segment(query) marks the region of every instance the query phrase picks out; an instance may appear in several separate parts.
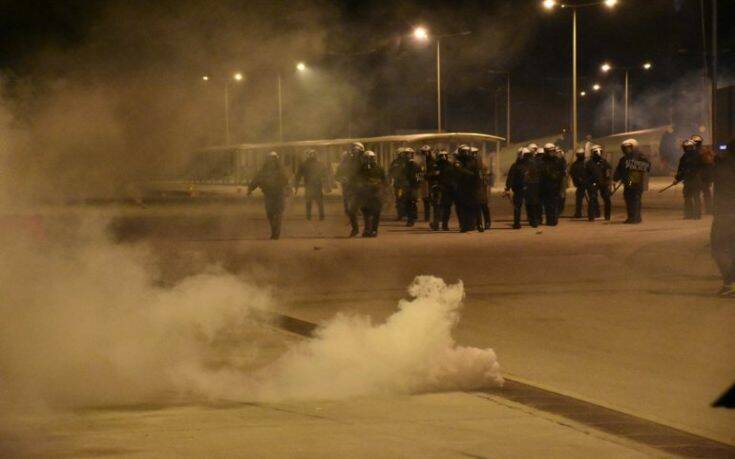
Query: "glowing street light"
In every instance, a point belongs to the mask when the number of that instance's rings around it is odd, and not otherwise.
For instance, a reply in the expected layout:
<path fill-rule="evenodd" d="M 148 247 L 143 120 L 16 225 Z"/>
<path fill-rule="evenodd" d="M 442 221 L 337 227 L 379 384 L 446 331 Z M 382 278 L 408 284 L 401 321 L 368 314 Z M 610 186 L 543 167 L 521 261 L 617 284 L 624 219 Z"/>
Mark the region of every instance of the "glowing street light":
<path fill-rule="evenodd" d="M 305 72 L 307 69 L 307 67 L 305 63 L 303 62 L 298 62 L 296 65 L 296 69 L 300 72 Z"/>
<path fill-rule="evenodd" d="M 653 63 L 647 62 L 643 64 L 643 69 L 646 70 L 650 70 L 652 68 L 652 64 Z"/>
<path fill-rule="evenodd" d="M 586 91 L 581 91 L 580 94 L 581 97 L 585 97 L 587 95 Z"/>
<path fill-rule="evenodd" d="M 631 70 L 642 69 L 647 72 L 652 69 L 653 65 L 650 61 L 644 63 L 639 67 L 614 67 L 617 69 L 624 71 L 624 101 L 625 105 L 624 112 L 625 113 L 624 118 L 625 122 L 624 126 L 626 133 L 629 129 L 629 97 L 630 93 L 629 74 Z M 613 70 L 612 64 L 605 63 L 600 67 L 602 72 L 607 73 Z"/>
<path fill-rule="evenodd" d="M 593 1 L 585 3 L 573 4 L 562 3 L 560 4 L 555 0 L 544 0 L 542 3 L 543 8 L 550 11 L 559 6 L 563 9 L 571 9 L 573 14 L 572 27 L 572 89 L 571 93 L 572 99 L 571 109 L 572 133 L 572 148 L 576 148 L 578 137 L 578 107 L 577 99 L 580 94 L 578 90 L 577 59 L 578 40 L 577 35 L 577 10 L 581 8 L 605 6 L 610 10 L 617 5 L 618 1 L 614 0 Z"/>
<path fill-rule="evenodd" d="M 238 72 L 233 75 L 233 79 L 236 81 L 242 81 L 243 79 L 243 74 Z"/>
<path fill-rule="evenodd" d="M 429 38 L 428 30 L 424 27 L 419 26 L 414 29 L 413 34 L 415 39 L 422 41 L 427 41 Z"/>
<path fill-rule="evenodd" d="M 602 72 L 607 73 L 612 69 L 612 66 L 608 63 L 603 63 L 601 67 Z"/>
<path fill-rule="evenodd" d="M 595 91 L 599 91 L 601 89 L 601 85 L 599 84 L 594 84 L 592 87 L 593 90 Z"/>
<path fill-rule="evenodd" d="M 209 81 L 209 77 L 208 75 L 204 75 L 203 77 L 202 75 L 202 80 L 206 82 L 207 81 Z"/>

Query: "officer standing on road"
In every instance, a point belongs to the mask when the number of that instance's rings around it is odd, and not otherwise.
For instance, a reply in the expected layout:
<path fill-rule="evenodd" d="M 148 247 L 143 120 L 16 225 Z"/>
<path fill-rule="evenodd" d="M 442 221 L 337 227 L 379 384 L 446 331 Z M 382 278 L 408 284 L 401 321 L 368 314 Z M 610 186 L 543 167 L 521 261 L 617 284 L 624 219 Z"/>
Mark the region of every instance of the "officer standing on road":
<path fill-rule="evenodd" d="M 460 223 L 460 232 L 467 232 L 471 231 L 477 227 L 477 214 L 479 210 L 479 197 L 478 192 L 481 179 L 479 167 L 476 160 L 472 157 L 470 147 L 466 145 L 461 145 L 458 150 L 457 160 L 454 164 L 457 175 L 457 199 L 456 204 L 458 216 Z"/>
<path fill-rule="evenodd" d="M 577 157 L 570 167 L 570 174 L 573 184 L 576 188 L 575 197 L 575 209 L 574 218 L 582 218 L 582 207 L 588 191 L 588 180 L 585 159 L 585 148 L 578 148 L 575 155 Z M 594 214 L 588 214 L 589 219 L 593 219 Z"/>
<path fill-rule="evenodd" d="M 569 187 L 569 176 L 567 172 L 568 166 L 566 158 L 564 149 L 557 145 L 556 148 L 556 155 L 559 166 L 563 171 L 563 178 L 561 183 L 559 200 L 559 205 L 557 213 L 557 218 L 562 215 L 565 209 L 566 201 L 567 190 Z"/>
<path fill-rule="evenodd" d="M 479 168 L 480 175 L 480 179 L 478 183 L 478 190 L 479 206 L 477 220 L 477 227 L 478 231 L 482 232 L 491 228 L 491 215 L 489 205 L 489 196 L 491 184 L 491 177 L 489 168 L 484 163 L 479 154 L 479 149 L 475 147 L 471 147 L 471 153 Z"/>
<path fill-rule="evenodd" d="M 732 286 L 735 282 L 735 140 L 731 140 L 727 146 L 727 150 L 716 157 L 713 176 L 714 180 L 713 222 L 711 230 L 711 250 L 722 276 L 723 285 L 718 294 L 723 297 L 735 298 L 735 290 Z"/>
<path fill-rule="evenodd" d="M 391 163 L 389 167 L 389 174 L 392 182 L 396 212 L 396 219 L 400 221 L 405 218 L 406 212 L 404 204 L 404 199 L 402 194 L 406 187 L 405 180 L 406 173 L 405 171 L 407 160 L 407 156 L 404 148 L 400 148 L 397 152 L 397 156 Z"/>
<path fill-rule="evenodd" d="M 266 213 L 271 229 L 271 239 L 276 240 L 280 237 L 282 217 L 285 205 L 285 195 L 289 187 L 289 181 L 287 176 L 279 161 L 278 154 L 274 151 L 269 153 L 264 164 L 258 171 L 254 179 L 250 182 L 247 193 L 249 197 L 255 189 L 260 188 L 264 195 L 264 201 Z"/>
<path fill-rule="evenodd" d="M 447 150 L 441 150 L 438 156 L 437 163 L 437 168 L 439 172 L 438 180 L 441 197 L 441 227 L 442 231 L 449 231 L 448 223 L 451 216 L 452 206 L 454 205 L 458 213 L 457 207 L 458 199 L 458 191 L 457 187 L 458 181 L 458 174 L 453 162 L 450 159 Z"/>
<path fill-rule="evenodd" d="M 295 179 L 294 189 L 296 193 L 302 180 L 304 181 L 305 195 L 306 216 L 307 220 L 311 220 L 312 203 L 316 201 L 318 208 L 319 216 L 319 220 L 324 220 L 325 216 L 324 214 L 323 191 L 324 181 L 326 177 L 326 167 L 317 159 L 315 150 L 311 149 L 306 152 L 306 159 L 299 167 Z"/>
<path fill-rule="evenodd" d="M 690 138 L 695 144 L 696 149 L 701 158 L 702 168 L 701 177 L 702 191 L 704 203 L 705 213 L 712 214 L 713 205 L 712 190 L 714 178 L 714 167 L 715 157 L 714 152 L 709 149 L 706 149 L 703 144 L 703 137 L 695 134 L 690 137 Z"/>
<path fill-rule="evenodd" d="M 351 145 L 349 153 L 343 157 L 336 174 L 337 178 L 342 185 L 342 189 L 345 212 L 348 216 L 351 227 L 350 237 L 356 236 L 359 232 L 358 216 L 359 210 L 356 193 L 358 182 L 358 174 L 362 165 L 365 148 L 361 142 L 356 142 Z"/>
<path fill-rule="evenodd" d="M 431 213 L 432 207 L 430 193 L 431 184 L 429 182 L 427 174 L 433 161 L 432 150 L 429 145 L 423 145 L 419 151 L 419 159 L 418 163 L 421 169 L 422 181 L 420 187 L 420 196 L 423 204 L 424 220 L 426 222 L 431 222 Z"/>
<path fill-rule="evenodd" d="M 364 160 L 359 173 L 358 197 L 360 209 L 363 215 L 364 221 L 364 228 L 362 236 L 368 238 L 377 236 L 383 202 L 383 195 L 387 185 L 387 178 L 384 170 L 377 162 L 377 158 L 375 153 L 371 151 L 365 151 Z"/>
<path fill-rule="evenodd" d="M 556 145 L 549 143 L 542 148 L 544 152 L 539 161 L 541 172 L 541 202 L 545 219 L 545 224 L 549 226 L 556 226 L 558 223 L 558 212 L 560 208 L 559 202 L 560 198 L 560 191 L 563 185 L 565 173 L 565 169 L 563 164 L 556 155 Z"/>
<path fill-rule="evenodd" d="M 624 187 L 624 197 L 626 205 L 627 214 L 627 218 L 623 223 L 630 224 L 638 224 L 642 222 L 641 212 L 642 202 L 642 194 L 646 185 L 647 175 L 650 171 L 651 165 L 647 157 L 638 150 L 638 141 L 634 139 L 629 139 L 622 142 L 621 147 L 624 156 L 620 160 L 618 164 L 613 177 L 614 181 L 621 181 Z"/>
<path fill-rule="evenodd" d="M 446 151 L 441 149 L 428 165 L 426 173 L 426 181 L 428 185 L 429 193 L 429 197 L 432 214 L 430 222 L 430 228 L 434 231 L 438 231 L 442 220 L 442 174 L 446 166 L 448 166 L 448 156 Z"/>
<path fill-rule="evenodd" d="M 586 167 L 588 183 L 588 219 L 592 221 L 600 216 L 600 212 L 598 196 L 602 198 L 604 207 L 604 217 L 606 221 L 610 221 L 611 217 L 611 186 L 610 177 L 612 168 L 608 161 L 603 157 L 603 147 L 594 144 L 591 148 L 591 156 L 587 162 Z"/>
<path fill-rule="evenodd" d="M 415 151 L 409 147 L 405 149 L 406 161 L 404 171 L 404 188 L 402 192 L 403 204 L 406 214 L 407 221 L 406 226 L 410 227 L 414 226 L 415 222 L 418 218 L 418 208 L 417 204 L 418 200 L 420 187 L 423 180 L 421 168 L 417 162 L 415 156 Z"/>
<path fill-rule="evenodd" d="M 538 218 L 540 174 L 533 153 L 530 149 L 524 147 L 519 150 L 520 158 L 512 165 L 507 175 L 505 191 L 506 196 L 512 189 L 513 195 L 512 200 L 514 211 L 514 218 L 513 229 L 521 229 L 521 211 L 525 201 L 527 220 L 531 226 L 535 228 L 539 225 Z"/>
<path fill-rule="evenodd" d="M 682 143 L 683 154 L 679 161 L 677 172 L 675 178 L 675 182 L 683 182 L 684 210 L 684 219 L 701 219 L 701 196 L 703 187 L 702 182 L 703 164 L 701 156 L 697 151 L 695 142 L 688 139 Z"/>

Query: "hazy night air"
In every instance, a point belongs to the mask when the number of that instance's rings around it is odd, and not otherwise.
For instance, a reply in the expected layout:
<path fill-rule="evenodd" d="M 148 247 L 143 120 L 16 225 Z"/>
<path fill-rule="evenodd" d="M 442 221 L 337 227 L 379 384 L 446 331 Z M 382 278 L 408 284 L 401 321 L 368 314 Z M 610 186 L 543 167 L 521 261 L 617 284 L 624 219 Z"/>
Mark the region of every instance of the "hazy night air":
<path fill-rule="evenodd" d="M 0 458 L 129 456 L 190 457 L 735 457 L 735 418 L 732 411 L 735 352 L 735 29 L 729 26 L 735 2 L 713 0 L 343 1 L 307 0 L 3 1 L 0 9 Z"/>

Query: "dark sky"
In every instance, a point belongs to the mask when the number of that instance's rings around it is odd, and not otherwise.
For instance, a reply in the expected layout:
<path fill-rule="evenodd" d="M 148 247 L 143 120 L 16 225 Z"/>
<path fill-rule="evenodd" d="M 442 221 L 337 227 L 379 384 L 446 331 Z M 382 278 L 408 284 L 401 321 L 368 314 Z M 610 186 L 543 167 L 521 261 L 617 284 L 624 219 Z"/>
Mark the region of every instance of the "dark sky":
<path fill-rule="evenodd" d="M 245 102 L 263 90 L 258 77 L 289 67 L 297 54 L 329 78 L 327 86 L 344 83 L 354 90 L 336 102 L 347 113 L 315 135 L 297 120 L 323 108 L 323 98 L 288 81 L 290 138 L 322 136 L 367 135 L 435 127 L 435 87 L 433 47 L 416 45 L 408 35 L 418 23 L 441 35 L 471 30 L 472 34 L 443 40 L 443 75 L 447 129 L 494 132 L 496 107 L 501 136 L 504 128 L 504 77 L 487 73 L 493 69 L 513 72 L 513 122 L 515 139 L 548 134 L 566 125 L 569 109 L 571 36 L 571 14 L 567 9 L 546 13 L 537 0 L 453 1 L 312 1 L 276 2 L 112 1 L 37 1 L 4 1 L 0 13 L 0 69 L 16 97 L 25 88 L 47 78 L 74 78 L 119 72 L 125 75 L 168 71 L 180 81 L 195 80 L 203 73 L 223 74 L 233 68 L 247 68 L 254 84 L 239 95 Z M 622 0 L 613 12 L 601 6 L 579 10 L 580 73 L 583 90 L 598 80 L 608 88 L 620 84 L 620 76 L 600 77 L 598 67 L 605 60 L 633 67 L 651 59 L 656 67 L 648 75 L 633 74 L 633 95 L 667 89 L 677 77 L 703 67 L 699 0 Z M 735 1 L 720 0 L 721 64 L 724 75 L 734 75 L 733 28 L 724 26 L 735 9 Z M 583 101 L 583 131 L 601 130 L 588 115 L 597 112 L 603 96 Z M 272 138 L 272 122 L 257 131 L 243 127 L 240 138 L 254 141 Z M 243 30 L 243 39 L 221 40 L 220 31 Z M 178 40 L 163 45 L 159 36 L 187 35 L 187 40 Z M 651 125 L 666 122 L 662 117 L 645 120 Z M 303 32 L 305 39 L 290 40 Z M 185 50 L 196 48 L 189 59 Z M 254 116 L 243 108 L 243 117 Z M 265 88 L 271 81 L 263 76 Z"/>

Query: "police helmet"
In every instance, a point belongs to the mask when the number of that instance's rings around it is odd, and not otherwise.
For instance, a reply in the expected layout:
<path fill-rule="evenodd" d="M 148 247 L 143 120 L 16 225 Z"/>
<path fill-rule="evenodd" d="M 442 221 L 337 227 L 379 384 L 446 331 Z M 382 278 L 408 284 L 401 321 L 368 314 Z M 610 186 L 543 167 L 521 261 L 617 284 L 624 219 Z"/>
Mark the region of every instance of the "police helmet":
<path fill-rule="evenodd" d="M 532 152 L 536 152 L 538 149 L 539 148 L 537 144 L 533 143 L 532 143 L 527 146 L 527 148 Z"/>
<path fill-rule="evenodd" d="M 602 146 L 598 145 L 593 145 L 590 150 L 591 150 L 591 153 L 594 154 L 601 155 L 603 150 Z"/>
<path fill-rule="evenodd" d="M 369 150 L 364 153 L 365 157 L 369 160 L 375 160 L 376 158 L 376 154 L 372 151 Z"/>
<path fill-rule="evenodd" d="M 631 139 L 624 140 L 621 145 L 623 147 L 629 147 L 634 148 L 638 147 L 639 144 L 637 140 L 633 138 L 629 138 Z"/>
<path fill-rule="evenodd" d="M 682 148 L 685 150 L 692 150 L 696 149 L 696 142 L 692 139 L 687 139 L 682 142 Z"/>
<path fill-rule="evenodd" d="M 420 147 L 420 151 L 423 153 L 430 153 L 432 149 L 429 145 L 424 145 Z"/>
<path fill-rule="evenodd" d="M 702 145 L 704 140 L 702 136 L 697 134 L 695 134 L 691 136 L 689 140 L 693 141 L 696 145 L 697 146 Z"/>
<path fill-rule="evenodd" d="M 586 153 L 584 148 L 578 148 L 575 152 L 576 155 L 579 156 L 584 156 Z"/>
<path fill-rule="evenodd" d="M 305 151 L 307 159 L 308 158 L 315 158 L 317 153 L 316 150 L 312 149 L 309 149 Z"/>
<path fill-rule="evenodd" d="M 546 143 L 543 148 L 546 153 L 551 153 L 555 151 L 556 151 L 556 145 L 552 143 Z"/>
<path fill-rule="evenodd" d="M 439 157 L 447 160 L 449 155 L 447 150 L 442 149 L 442 150 L 439 151 L 438 154 Z"/>
<path fill-rule="evenodd" d="M 354 151 L 358 151 L 363 152 L 366 150 L 365 149 L 364 145 L 360 142 L 355 142 L 351 144 L 351 150 Z"/>
<path fill-rule="evenodd" d="M 523 147 L 519 149 L 519 154 L 522 156 L 528 154 L 533 153 L 531 149 L 526 147 Z"/>
<path fill-rule="evenodd" d="M 275 151 L 270 151 L 267 156 L 272 159 L 278 159 L 279 157 L 278 153 Z"/>

